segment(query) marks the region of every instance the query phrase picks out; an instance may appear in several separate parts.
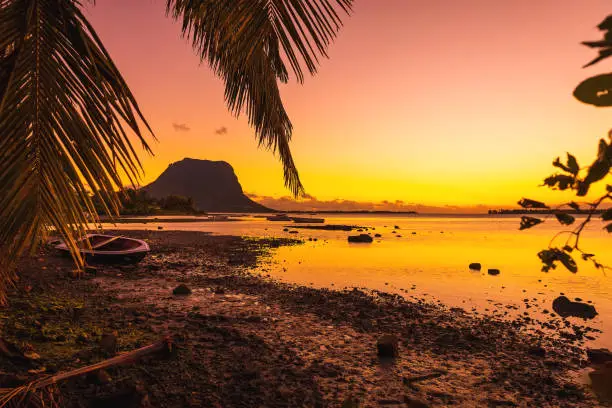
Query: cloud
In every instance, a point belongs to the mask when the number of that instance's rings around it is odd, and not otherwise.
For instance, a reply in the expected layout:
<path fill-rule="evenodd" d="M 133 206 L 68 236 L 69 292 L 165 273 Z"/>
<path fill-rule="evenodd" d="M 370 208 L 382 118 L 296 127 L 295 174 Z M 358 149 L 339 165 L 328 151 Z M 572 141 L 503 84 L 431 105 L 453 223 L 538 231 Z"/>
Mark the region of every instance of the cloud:
<path fill-rule="evenodd" d="M 490 207 L 484 205 L 464 206 L 434 206 L 417 203 L 407 203 L 401 200 L 386 200 L 378 202 L 366 201 L 359 201 L 338 199 L 330 200 L 320 200 L 313 196 L 309 195 L 301 199 L 297 200 L 289 196 L 277 197 L 263 196 L 250 193 L 246 193 L 250 198 L 265 206 L 283 211 L 389 211 L 400 212 L 415 211 L 419 213 L 435 213 L 439 214 L 466 213 L 486 213 Z"/>
<path fill-rule="evenodd" d="M 172 125 L 175 131 L 180 132 L 188 132 L 191 130 L 189 126 L 186 124 L 176 123 L 176 122 L 172 124 Z"/>
<path fill-rule="evenodd" d="M 224 126 L 223 126 L 220 128 L 215 130 L 215 134 L 219 135 L 223 135 L 228 133 L 228 129 Z"/>

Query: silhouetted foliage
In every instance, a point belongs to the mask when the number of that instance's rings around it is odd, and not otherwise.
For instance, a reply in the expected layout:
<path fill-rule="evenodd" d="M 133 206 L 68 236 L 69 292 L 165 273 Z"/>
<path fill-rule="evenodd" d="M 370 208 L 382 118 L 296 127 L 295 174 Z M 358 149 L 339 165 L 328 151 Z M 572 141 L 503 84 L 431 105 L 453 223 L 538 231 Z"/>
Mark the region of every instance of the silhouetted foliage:
<path fill-rule="evenodd" d="M 578 271 L 577 265 L 571 254 L 575 251 L 580 253 L 583 260 L 591 260 L 597 268 L 606 268 L 602 264 L 596 261 L 594 254 L 584 252 L 579 245 L 581 233 L 598 213 L 603 223 L 607 223 L 603 228 L 608 232 L 612 232 L 612 223 L 608 223 L 612 218 L 612 209 L 601 210 L 600 206 L 606 202 L 612 200 L 612 185 L 608 184 L 606 188 L 606 193 L 593 202 L 583 204 L 586 210 L 579 204 L 575 202 L 570 202 L 550 211 L 561 225 L 573 225 L 576 220 L 568 211 L 563 211 L 561 207 L 566 206 L 579 213 L 586 213 L 586 218 L 580 222 L 574 230 L 561 232 L 553 237 L 548 249 L 541 251 L 538 255 L 543 264 L 542 270 L 546 272 L 556 268 L 556 263 L 561 263 L 569 270 L 574 273 Z M 581 168 L 575 156 L 569 153 L 564 163 L 558 156 L 553 162 L 553 166 L 562 171 L 547 177 L 543 185 L 555 190 L 574 190 L 577 197 L 583 197 L 587 195 L 593 184 L 605 180 L 610 174 L 612 166 L 612 130 L 608 135 L 608 141 L 600 138 L 596 158 L 588 167 Z M 612 73 L 589 77 L 577 86 L 573 95 L 582 102 L 599 107 L 612 107 Z M 612 15 L 606 18 L 598 27 L 604 34 L 604 40 L 583 42 L 586 46 L 599 49 L 599 55 L 584 67 L 588 67 L 612 56 Z M 550 209 L 546 204 L 528 199 L 523 199 L 517 204 L 526 209 Z M 521 218 L 520 230 L 528 229 L 545 221 L 541 219 L 525 216 Z M 563 234 L 568 236 L 562 247 L 555 246 L 556 239 Z"/>
<path fill-rule="evenodd" d="M 158 199 L 150 196 L 146 191 L 139 189 L 127 189 L 122 192 L 118 193 L 120 199 L 121 205 L 119 210 L 121 215 L 152 215 L 164 213 L 190 214 L 194 214 L 198 212 L 196 209 L 192 198 L 176 195 L 171 195 Z M 92 200 L 99 215 L 103 215 L 105 212 L 100 197 L 93 195 Z"/>

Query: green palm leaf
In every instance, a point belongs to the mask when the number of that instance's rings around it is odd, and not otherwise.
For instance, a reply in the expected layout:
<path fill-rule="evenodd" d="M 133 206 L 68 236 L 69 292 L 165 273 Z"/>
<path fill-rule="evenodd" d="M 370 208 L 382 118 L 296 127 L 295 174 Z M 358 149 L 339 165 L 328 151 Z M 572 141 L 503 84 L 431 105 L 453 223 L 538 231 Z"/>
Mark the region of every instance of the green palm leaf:
<path fill-rule="evenodd" d="M 316 73 L 319 57 L 327 57 L 327 47 L 335 37 L 342 24 L 338 12 L 350 12 L 353 0 L 167 0 L 167 12 L 182 22 L 183 34 L 191 39 L 194 48 L 199 54 L 225 82 L 225 97 L 231 111 L 237 116 L 244 110 L 255 129 L 260 144 L 278 153 L 283 164 L 285 184 L 297 195 L 304 192 L 289 146 L 292 133 L 292 125 L 282 102 L 279 90 L 279 82 L 286 83 L 289 78 L 287 63 L 300 83 L 304 78 L 303 65 L 311 75 Z"/>
<path fill-rule="evenodd" d="M 114 191 L 122 185 L 122 175 L 132 182 L 138 181 L 141 167 L 127 134 L 131 130 L 148 150 L 140 128 L 142 124 L 150 130 L 125 82 L 93 30 L 80 11 L 81 3 L 75 0 L 0 0 L 0 187 L 0 285 L 10 281 L 12 267 L 16 259 L 29 248 L 33 248 L 51 229 L 62 235 L 71 248 L 76 262 L 82 266 L 75 239 L 84 232 L 89 217 L 96 217 L 90 196 L 91 191 L 101 197 L 107 212 L 116 215 L 119 203 Z M 0 297 L 4 295 L 5 287 L 0 286 Z"/>

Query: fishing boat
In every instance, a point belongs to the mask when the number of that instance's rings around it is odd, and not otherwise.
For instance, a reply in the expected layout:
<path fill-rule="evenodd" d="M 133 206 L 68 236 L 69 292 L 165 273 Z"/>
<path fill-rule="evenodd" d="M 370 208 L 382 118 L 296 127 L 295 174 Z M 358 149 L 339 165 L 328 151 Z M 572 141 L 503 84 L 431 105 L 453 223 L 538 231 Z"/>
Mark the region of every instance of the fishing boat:
<path fill-rule="evenodd" d="M 134 264 L 140 262 L 147 254 L 150 250 L 149 245 L 143 240 L 124 237 L 99 234 L 88 234 L 77 242 L 78 246 L 87 263 L 107 263 Z M 64 241 L 54 247 L 65 254 L 70 254 L 70 250 Z"/>
<path fill-rule="evenodd" d="M 265 218 L 269 221 L 291 221 L 291 218 L 285 214 L 277 214 L 279 215 L 269 216 Z"/>
<path fill-rule="evenodd" d="M 325 220 L 321 218 L 317 218 L 303 217 L 305 218 L 299 217 L 293 217 L 290 219 L 292 219 L 294 223 L 323 223 L 326 221 Z"/>

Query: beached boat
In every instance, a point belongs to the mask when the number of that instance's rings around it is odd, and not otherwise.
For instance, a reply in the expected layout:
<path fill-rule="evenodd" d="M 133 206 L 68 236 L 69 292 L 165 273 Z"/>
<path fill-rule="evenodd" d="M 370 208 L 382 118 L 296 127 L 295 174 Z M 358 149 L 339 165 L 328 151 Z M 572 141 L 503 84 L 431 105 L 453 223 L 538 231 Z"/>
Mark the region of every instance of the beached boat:
<path fill-rule="evenodd" d="M 265 218 L 269 221 L 291 221 L 291 218 L 285 214 L 278 214 L 280 215 L 269 216 Z"/>
<path fill-rule="evenodd" d="M 87 263 L 108 263 L 131 264 L 140 262 L 150 250 L 149 245 L 143 240 L 124 237 L 99 234 L 88 234 L 78 242 L 78 246 Z M 65 254 L 71 253 L 65 242 L 62 242 L 54 247 Z"/>
<path fill-rule="evenodd" d="M 293 222 L 298 223 L 323 223 L 326 221 L 325 220 L 321 218 L 317 218 L 303 217 L 305 218 L 299 217 L 292 217 Z"/>

